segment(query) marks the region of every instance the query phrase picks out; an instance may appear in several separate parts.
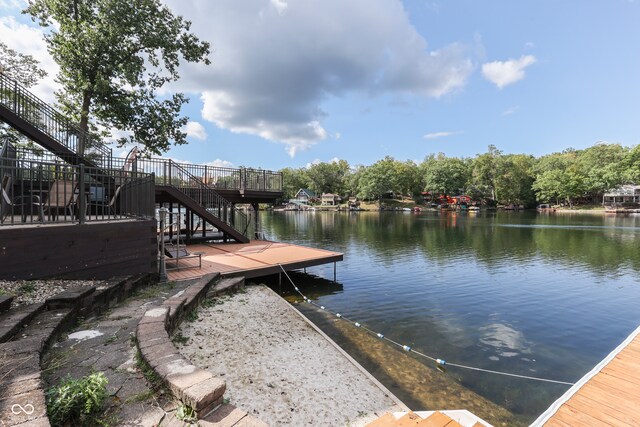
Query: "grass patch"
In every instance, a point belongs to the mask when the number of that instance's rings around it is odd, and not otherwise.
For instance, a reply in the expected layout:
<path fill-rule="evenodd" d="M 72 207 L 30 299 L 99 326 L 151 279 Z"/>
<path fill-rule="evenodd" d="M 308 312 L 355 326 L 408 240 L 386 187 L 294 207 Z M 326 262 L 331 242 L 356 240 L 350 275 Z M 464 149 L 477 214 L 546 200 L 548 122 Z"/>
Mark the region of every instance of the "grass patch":
<path fill-rule="evenodd" d="M 172 342 L 175 343 L 184 345 L 185 344 L 188 342 L 189 338 L 185 336 L 180 332 L 177 332 L 172 338 Z"/>
<path fill-rule="evenodd" d="M 187 405 L 181 405 L 176 411 L 176 417 L 180 420 L 186 422 L 193 422 L 197 421 L 197 415 L 194 409 L 191 407 Z"/>
<path fill-rule="evenodd" d="M 210 308 L 216 305 L 216 300 L 213 298 L 206 298 L 201 302 L 201 306 L 206 309 Z"/>
<path fill-rule="evenodd" d="M 107 395 L 106 387 L 108 380 L 103 372 L 95 372 L 78 379 L 74 379 L 69 376 L 58 385 L 50 388 L 46 393 L 47 413 L 49 418 L 53 425 L 64 425 L 93 426 L 98 424 L 98 414 L 101 410 Z"/>
<path fill-rule="evenodd" d="M 8 294 L 10 293 L 6 290 L 0 287 L 0 296 L 10 295 Z"/>
<path fill-rule="evenodd" d="M 199 315 L 197 309 L 194 309 L 187 313 L 185 317 L 185 320 L 189 322 L 195 322 L 199 317 Z"/>
<path fill-rule="evenodd" d="M 113 335 L 105 340 L 104 345 L 106 345 L 117 341 L 118 339 L 119 338 L 115 335 Z"/>
<path fill-rule="evenodd" d="M 148 390 L 144 391 L 129 397 L 123 402 L 127 403 L 138 403 L 146 401 L 154 397 L 155 393 L 153 390 Z"/>
<path fill-rule="evenodd" d="M 33 293 L 36 289 L 36 287 L 33 283 L 29 282 L 26 282 L 18 288 L 19 292 L 23 293 L 24 294 L 29 294 Z"/>
<path fill-rule="evenodd" d="M 167 291 L 171 291 L 175 286 L 177 282 L 168 282 L 164 284 L 158 283 L 138 290 L 135 295 L 135 299 L 149 299 L 156 298 Z"/>
<path fill-rule="evenodd" d="M 143 359 L 141 354 L 139 350 L 138 350 L 135 357 L 136 361 L 136 365 L 141 372 L 145 378 L 150 384 L 154 392 L 159 390 L 164 387 L 164 383 L 162 379 Z"/>

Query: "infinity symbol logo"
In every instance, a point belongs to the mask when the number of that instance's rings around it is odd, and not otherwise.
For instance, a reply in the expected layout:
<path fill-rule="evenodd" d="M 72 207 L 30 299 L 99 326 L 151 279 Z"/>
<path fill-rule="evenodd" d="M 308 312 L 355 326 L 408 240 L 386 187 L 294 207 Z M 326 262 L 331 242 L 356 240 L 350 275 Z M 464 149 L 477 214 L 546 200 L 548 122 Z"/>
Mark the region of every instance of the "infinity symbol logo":
<path fill-rule="evenodd" d="M 35 410 L 34 406 L 31 404 L 27 404 L 23 407 L 22 405 L 18 404 L 13 404 L 11 408 L 12 413 L 17 415 L 23 412 L 27 415 L 31 415 Z"/>

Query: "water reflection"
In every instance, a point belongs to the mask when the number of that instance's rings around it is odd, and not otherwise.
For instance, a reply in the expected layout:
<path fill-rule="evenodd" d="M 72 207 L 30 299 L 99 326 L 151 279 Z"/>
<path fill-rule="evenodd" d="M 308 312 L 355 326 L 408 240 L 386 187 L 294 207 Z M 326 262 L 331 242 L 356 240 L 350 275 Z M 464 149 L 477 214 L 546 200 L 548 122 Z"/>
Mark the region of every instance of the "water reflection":
<path fill-rule="evenodd" d="M 267 235 L 273 239 L 345 252 L 345 261 L 337 265 L 340 285 L 300 275 L 293 279 L 300 285 L 309 283 L 308 295 L 323 304 L 420 351 L 455 362 L 484 368 L 569 381 L 576 381 L 616 346 L 640 323 L 640 311 L 636 309 L 640 296 L 640 216 L 569 215 L 538 215 L 534 213 L 482 213 L 475 215 L 454 212 L 417 214 L 385 213 L 285 212 L 264 215 L 263 222 Z M 446 375 L 494 402 L 531 420 L 565 391 L 567 387 L 492 376 L 479 372 L 450 370 Z M 308 270 L 319 276 L 333 278 L 333 265 Z M 406 398 L 420 400 L 407 389 Z"/>

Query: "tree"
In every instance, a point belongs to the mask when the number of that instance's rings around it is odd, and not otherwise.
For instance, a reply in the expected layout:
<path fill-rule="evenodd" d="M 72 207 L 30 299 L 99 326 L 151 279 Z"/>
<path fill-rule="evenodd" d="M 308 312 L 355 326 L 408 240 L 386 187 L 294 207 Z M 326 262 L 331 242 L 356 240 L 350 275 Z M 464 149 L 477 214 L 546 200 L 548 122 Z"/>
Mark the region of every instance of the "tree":
<path fill-rule="evenodd" d="M 208 64 L 209 43 L 201 41 L 189 31 L 191 23 L 175 15 L 158 0 L 31 0 L 25 11 L 44 27 L 52 27 L 46 38 L 49 51 L 60 67 L 58 78 L 64 89 L 56 94 L 64 111 L 79 122 L 80 129 L 86 132 L 91 126 L 90 119 L 96 119 L 94 124 L 107 129 L 115 128 L 132 134 L 118 140 L 121 145 L 131 141 L 142 144 L 151 152 L 158 154 L 169 149 L 171 144 L 185 144 L 186 134 L 183 129 L 189 118 L 180 116 L 180 108 L 189 100 L 180 92 L 161 100 L 157 93 L 165 84 L 179 80 L 178 67 L 182 59 L 188 62 L 203 62 Z M 82 156 L 84 147 L 80 146 L 79 151 Z"/>
<path fill-rule="evenodd" d="M 498 165 L 503 155 L 501 151 L 497 149 L 494 145 L 489 145 L 487 153 L 479 155 L 472 161 L 472 169 L 471 186 L 484 198 L 490 198 L 497 202 L 498 198 L 496 187 L 496 177 L 498 170 Z"/>
<path fill-rule="evenodd" d="M 470 179 L 470 167 L 469 163 L 462 159 L 450 157 L 446 157 L 442 152 L 436 156 L 431 155 L 427 157 L 421 166 L 425 191 L 429 191 L 444 194 L 457 194 L 465 189 Z"/>
<path fill-rule="evenodd" d="M 628 150 L 617 144 L 611 144 L 599 143 L 580 152 L 578 159 L 582 172 L 585 177 L 585 189 L 591 196 L 595 197 L 600 195 L 606 191 L 617 187 L 625 181 L 625 173 L 623 161 Z"/>
<path fill-rule="evenodd" d="M 624 176 L 625 182 L 633 184 L 640 185 L 640 145 L 636 145 L 627 152 L 623 161 L 624 170 L 625 170 Z"/>
<path fill-rule="evenodd" d="M 9 78 L 17 81 L 25 87 L 31 87 L 47 75 L 46 71 L 40 68 L 39 63 L 33 56 L 20 53 L 15 50 L 8 47 L 4 42 L 0 41 L 0 71 Z M 27 140 L 16 131 L 7 126 L 4 122 L 0 126 L 0 140 L 17 144 L 22 140 Z"/>
<path fill-rule="evenodd" d="M 393 191 L 395 178 L 394 169 L 395 160 L 391 156 L 386 156 L 385 158 L 364 169 L 359 181 L 359 190 L 358 197 L 370 200 L 376 199 L 380 200 L 385 194 Z"/>
<path fill-rule="evenodd" d="M 301 188 L 307 188 L 309 185 L 309 180 L 304 169 L 283 168 L 281 171 L 283 175 L 284 189 L 283 187 L 284 197 L 285 200 L 293 199 L 297 193 Z"/>
<path fill-rule="evenodd" d="M 311 165 L 306 172 L 307 177 L 308 175 L 310 189 L 319 195 L 323 193 L 331 193 L 343 195 L 346 189 L 346 179 L 349 172 L 349 164 L 344 160 L 327 162 L 323 162 Z"/>

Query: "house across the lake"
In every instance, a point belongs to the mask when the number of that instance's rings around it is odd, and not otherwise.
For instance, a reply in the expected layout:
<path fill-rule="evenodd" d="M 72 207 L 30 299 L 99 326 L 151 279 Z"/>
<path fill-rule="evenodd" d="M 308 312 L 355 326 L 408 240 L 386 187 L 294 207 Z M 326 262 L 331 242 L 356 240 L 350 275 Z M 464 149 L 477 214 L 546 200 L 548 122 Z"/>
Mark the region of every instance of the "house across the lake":
<path fill-rule="evenodd" d="M 321 205 L 324 206 L 334 206 L 340 203 L 341 199 L 341 197 L 335 194 L 329 193 L 323 193 L 321 196 Z"/>
<path fill-rule="evenodd" d="M 603 205 L 613 206 L 623 204 L 640 204 L 640 185 L 624 185 L 615 189 L 605 193 L 603 197 Z"/>
<path fill-rule="evenodd" d="M 317 199 L 316 193 L 311 190 L 302 188 L 297 191 L 295 198 L 290 200 L 290 203 L 304 204 L 308 204 Z"/>

